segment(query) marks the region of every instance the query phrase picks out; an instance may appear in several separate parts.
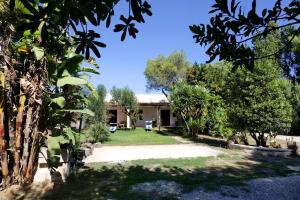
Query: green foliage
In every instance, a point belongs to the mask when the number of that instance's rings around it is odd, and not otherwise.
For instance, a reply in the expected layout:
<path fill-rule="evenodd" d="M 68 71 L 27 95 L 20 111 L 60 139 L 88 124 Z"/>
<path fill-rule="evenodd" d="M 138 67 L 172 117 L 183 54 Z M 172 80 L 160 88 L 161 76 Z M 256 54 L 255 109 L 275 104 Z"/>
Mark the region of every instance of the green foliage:
<path fill-rule="evenodd" d="M 104 85 L 99 85 L 96 90 L 91 92 L 88 97 L 87 106 L 90 110 L 94 112 L 95 114 L 92 118 L 88 118 L 91 123 L 95 123 L 100 122 L 104 124 L 106 123 L 106 108 L 105 104 L 106 90 Z"/>
<path fill-rule="evenodd" d="M 110 135 L 110 131 L 109 133 L 108 128 L 104 123 L 100 122 L 95 122 L 95 123 L 90 125 L 87 131 L 87 134 L 92 137 L 92 142 L 102 142 L 107 141 Z"/>
<path fill-rule="evenodd" d="M 184 52 L 180 51 L 181 52 L 175 52 L 168 56 L 159 56 L 155 59 L 148 60 L 146 68 L 144 72 L 147 82 L 147 89 L 161 90 L 166 96 L 166 91 L 169 91 L 174 84 L 181 80 L 185 80 L 185 73 L 190 64 L 186 59 L 186 56 Z"/>
<path fill-rule="evenodd" d="M 299 84 L 295 84 L 293 87 L 293 95 L 292 99 L 293 113 L 293 119 L 291 127 L 291 133 L 294 135 L 299 135 L 300 133 L 300 86 Z"/>
<path fill-rule="evenodd" d="M 286 77 L 292 80 L 299 82 L 300 52 L 300 33 L 295 34 L 295 28 L 291 27 L 287 27 L 280 32 L 281 33 L 280 44 L 281 49 L 280 53 L 279 58 L 280 65 Z"/>
<path fill-rule="evenodd" d="M 34 46 L 32 50 L 33 50 L 35 57 L 37 60 L 41 60 L 43 57 L 45 53 L 43 49 L 38 47 Z"/>
<path fill-rule="evenodd" d="M 201 85 L 208 89 L 213 93 L 217 95 L 222 96 L 226 93 L 225 88 L 227 80 L 227 78 L 231 72 L 232 65 L 230 63 L 226 62 L 220 62 L 213 64 L 193 65 L 193 67 L 189 68 L 188 69 L 186 73 L 186 82 L 191 85 Z"/>
<path fill-rule="evenodd" d="M 51 99 L 52 102 L 56 104 L 61 108 L 63 108 L 65 105 L 65 98 L 61 96 L 62 97 L 59 97 Z"/>
<path fill-rule="evenodd" d="M 120 0 L 109 0 L 88 2 L 80 0 L 70 1 L 66 0 L 60 1 L 52 1 L 11 0 L 7 1 L 0 1 L 0 47 L 3 59 L 0 59 L 1 70 L 4 74 L 7 83 L 4 96 L 8 98 L 5 108 L 5 132 L 0 139 L 6 144 L 5 140 L 13 133 L 17 136 L 7 144 L 3 146 L 3 158 L 1 162 L 2 172 L 0 176 L 3 180 L 1 186 L 5 187 L 11 183 L 20 184 L 32 182 L 37 164 L 39 150 L 42 143 L 42 135 L 53 131 L 64 135 L 64 127 L 70 127 L 72 122 L 76 122 L 84 115 L 95 115 L 92 111 L 86 108 L 87 94 L 86 90 L 95 90 L 88 80 L 88 73 L 97 73 L 98 66 L 90 55 L 91 50 L 95 56 L 100 57 L 99 47 L 103 49 L 107 45 L 98 41 L 101 35 L 88 26 L 88 22 L 98 27 L 106 22 L 106 28 L 110 26 L 111 18 L 114 13 L 114 9 Z M 132 0 L 124 2 L 129 4 L 129 13 L 128 17 L 121 15 L 121 20 L 124 26 L 121 30 L 114 31 L 123 31 L 122 40 L 124 40 L 127 31 L 134 39 L 138 31 L 135 27 L 134 21 L 139 23 L 144 22 L 144 15 L 151 15 L 150 6 L 146 1 Z M 106 129 L 95 124 L 95 130 Z M 14 121 L 9 119 L 17 119 L 17 127 Z M 78 137 L 74 137 L 77 146 Z M 86 60 L 80 54 L 84 54 Z M 8 156 L 8 150 L 12 156 Z"/>
<path fill-rule="evenodd" d="M 245 66 L 252 71 L 255 65 L 254 60 L 266 57 L 275 57 L 279 52 L 275 49 L 264 56 L 256 54 L 255 51 L 249 43 L 254 38 L 265 37 L 285 27 L 295 25 L 295 30 L 292 35 L 300 34 L 297 26 L 300 22 L 297 16 L 300 14 L 299 6 L 299 2 L 294 0 L 287 1 L 287 4 L 283 4 L 281 0 L 276 0 L 274 5 L 271 9 L 264 8 L 260 14 L 256 8 L 256 0 L 252 0 L 252 6 L 247 13 L 239 2 L 234 0 L 230 1 L 215 0 L 215 3 L 209 13 L 214 13 L 214 15 L 211 19 L 209 24 L 203 24 L 190 26 L 190 29 L 193 33 L 197 44 L 208 46 L 206 53 L 210 58 L 209 62 L 213 61 L 217 57 L 221 60 L 232 62 L 235 68 Z M 271 24 L 275 22 L 281 24 L 275 27 Z"/>
<path fill-rule="evenodd" d="M 105 85 L 99 85 L 96 90 L 91 92 L 88 97 L 87 102 L 87 107 L 95 113 L 96 114 L 92 117 L 88 117 L 86 121 L 89 126 L 87 131 L 90 136 L 92 137 L 94 143 L 95 142 L 102 142 L 108 139 L 109 135 L 108 129 L 106 126 L 106 108 L 105 104 L 106 90 L 104 86 Z"/>
<path fill-rule="evenodd" d="M 49 57 L 48 74 L 47 80 L 50 88 L 47 88 L 47 92 L 43 96 L 43 105 L 41 115 L 40 126 L 40 130 L 50 129 L 51 130 L 58 125 L 70 126 L 72 121 L 76 121 L 82 115 L 93 116 L 94 112 L 88 109 L 86 104 L 87 98 L 84 90 L 88 89 L 94 91 L 93 87 L 89 86 L 92 84 L 83 75 L 87 73 L 93 73 L 93 71 L 85 72 L 86 67 L 82 67 L 84 57 L 73 52 L 75 50 L 71 48 L 66 50 L 65 54 L 62 62 L 55 62 L 52 57 Z M 92 69 L 98 68 L 98 66 L 93 65 L 89 67 Z"/>
<path fill-rule="evenodd" d="M 171 92 L 171 106 L 173 111 L 179 118 L 183 120 L 188 135 L 195 136 L 200 133 L 225 136 L 230 132 L 227 126 L 227 119 L 226 110 L 221 107 L 223 107 L 223 103 L 220 97 L 215 95 L 211 93 L 205 88 L 201 86 L 195 86 L 189 85 L 183 82 L 180 82 L 174 86 Z"/>
<path fill-rule="evenodd" d="M 48 167 L 51 168 L 56 168 L 59 166 L 60 162 L 60 155 L 61 151 L 60 144 L 62 144 L 69 143 L 71 140 L 74 148 L 74 150 L 79 149 L 81 142 L 85 141 L 87 139 L 86 138 L 85 134 L 79 133 L 70 128 L 65 126 L 60 129 L 55 129 L 51 136 L 48 136 L 47 143 L 47 159 Z"/>
<path fill-rule="evenodd" d="M 242 69 L 237 70 L 229 76 L 227 87 L 229 92 L 225 100 L 230 107 L 230 111 L 229 115 L 231 120 L 232 126 L 238 131 L 245 132 L 249 132 L 255 140 L 257 145 L 266 146 L 266 140 L 265 133 L 267 133 L 271 136 L 275 136 L 277 134 L 284 134 L 289 133 L 291 126 L 292 118 L 291 91 L 291 83 L 283 77 L 282 69 L 280 68 L 278 60 L 273 58 L 265 58 L 255 62 L 255 66 L 252 72 Z M 278 32 L 274 32 L 265 38 L 260 38 L 253 41 L 254 44 L 255 54 L 262 56 L 266 55 L 270 52 L 278 49 L 280 42 Z"/>
<path fill-rule="evenodd" d="M 112 17 L 115 14 L 114 9 L 117 4 L 119 4 L 119 0 L 110 0 L 87 2 L 80 0 L 70 1 L 66 0 L 60 1 L 42 1 L 20 0 L 10 0 L 10 9 L 20 12 L 20 24 L 18 24 L 18 29 L 24 31 L 29 31 L 32 33 L 39 32 L 42 40 L 41 46 L 49 48 L 50 46 L 57 50 L 58 38 L 64 38 L 70 35 L 74 37 L 72 43 L 76 45 L 76 53 L 84 53 L 87 60 L 90 56 L 91 49 L 97 57 L 100 57 L 100 53 L 98 47 L 104 48 L 107 45 L 97 40 L 102 36 L 98 33 L 97 33 L 86 25 L 89 23 L 96 27 L 101 27 L 101 31 L 104 25 L 107 29 L 110 26 Z M 129 14 L 126 18 L 123 14 L 120 18 L 122 23 L 116 25 L 114 31 L 117 32 L 122 32 L 121 41 L 125 39 L 127 32 L 131 37 L 136 38 L 136 34 L 138 31 L 135 27 L 135 22 L 140 23 L 145 23 L 144 15 L 152 16 L 151 7 L 147 1 L 136 0 L 126 1 L 129 6 Z M 64 42 L 69 45 L 70 41 L 65 40 Z M 41 53 L 35 54 L 40 57 Z"/>
<path fill-rule="evenodd" d="M 203 70 L 203 65 L 199 65 L 196 61 L 192 66 L 193 67 L 188 68 L 186 72 L 186 80 L 187 84 L 192 85 L 198 85 L 204 75 Z"/>
<path fill-rule="evenodd" d="M 211 94 L 209 105 L 209 117 L 207 121 L 206 127 L 207 127 L 208 134 L 216 136 L 221 136 L 225 138 L 228 138 L 232 136 L 233 132 L 232 128 L 230 127 L 230 123 L 228 117 L 228 112 L 224 103 L 224 102 L 220 96 Z"/>
<path fill-rule="evenodd" d="M 296 130 L 299 116 L 292 110 L 292 103 L 295 111 L 297 106 L 297 95 L 295 93 L 297 89 L 292 90 L 292 83 L 284 77 L 283 72 L 281 68 L 279 59 L 266 57 L 266 58 L 255 61 L 255 66 L 251 72 L 245 68 L 239 68 L 234 71 L 231 63 L 224 62 L 208 65 L 196 65 L 188 69 L 186 82 L 197 87 L 204 87 L 208 89 L 210 93 L 221 97 L 223 102 L 218 103 L 218 99 L 213 101 L 216 102 L 215 111 L 212 107 L 210 110 L 213 114 L 207 124 L 218 127 L 227 136 L 231 136 L 233 132 L 242 135 L 249 133 L 256 141 L 257 145 L 266 145 L 266 133 L 272 136 L 289 133 L 292 125 Z M 274 31 L 266 37 L 258 37 L 253 40 L 253 44 L 254 54 L 263 57 L 271 52 L 279 50 L 281 45 L 281 35 L 278 31 Z M 198 119 L 192 125 L 194 128 L 196 124 L 204 124 Z M 292 124 L 292 114 L 295 117 Z M 273 26 L 277 27 L 275 23 Z M 187 96 L 187 94 L 180 94 Z"/>
<path fill-rule="evenodd" d="M 68 77 L 63 77 L 59 79 L 58 78 L 57 85 L 58 87 L 62 87 L 66 85 L 83 85 L 87 84 L 87 80 L 82 79 L 77 77 L 73 77 L 67 76 Z"/>
<path fill-rule="evenodd" d="M 264 136 L 265 133 L 274 134 L 284 134 L 288 133 L 291 126 L 292 116 L 292 106 L 286 96 L 286 91 L 290 90 L 290 84 L 286 84 L 285 80 L 281 79 L 281 74 L 279 68 L 273 65 L 273 63 L 268 63 L 264 62 L 263 65 L 257 65 L 254 69 L 253 74 L 245 69 L 239 69 L 230 75 L 227 86 L 229 93 L 226 101 L 230 107 L 229 114 L 232 125 L 237 131 L 249 131 L 251 135 L 256 141 L 258 145 L 266 146 L 266 139 Z"/>
<path fill-rule="evenodd" d="M 60 112 L 65 112 L 74 113 L 78 113 L 85 114 L 90 116 L 94 116 L 96 114 L 90 110 L 86 108 L 82 108 L 84 109 L 61 109 Z"/>
<path fill-rule="evenodd" d="M 121 106 L 122 110 L 123 113 L 129 116 L 132 122 L 133 127 L 135 128 L 135 124 L 138 118 L 137 116 L 138 116 L 139 107 L 137 99 L 134 92 L 130 89 L 127 87 L 123 88 L 119 88 L 113 87 L 111 91 L 112 99 L 112 101 L 116 103 L 117 105 Z"/>

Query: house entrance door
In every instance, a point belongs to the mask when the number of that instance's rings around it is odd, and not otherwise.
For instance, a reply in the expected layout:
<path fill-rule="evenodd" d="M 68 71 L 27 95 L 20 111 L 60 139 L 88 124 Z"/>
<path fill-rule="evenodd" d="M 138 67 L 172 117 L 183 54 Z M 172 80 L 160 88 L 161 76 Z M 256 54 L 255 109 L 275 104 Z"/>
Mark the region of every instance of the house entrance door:
<path fill-rule="evenodd" d="M 164 126 L 170 126 L 170 110 L 161 110 L 161 125 Z"/>

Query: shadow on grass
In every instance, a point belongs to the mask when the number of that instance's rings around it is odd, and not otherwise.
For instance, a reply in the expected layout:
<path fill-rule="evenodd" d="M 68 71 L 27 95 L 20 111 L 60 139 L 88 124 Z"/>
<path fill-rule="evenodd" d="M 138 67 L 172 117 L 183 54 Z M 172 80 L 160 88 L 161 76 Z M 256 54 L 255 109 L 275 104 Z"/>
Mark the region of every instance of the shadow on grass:
<path fill-rule="evenodd" d="M 183 128 L 181 127 L 162 127 L 160 131 L 157 128 L 153 130 L 155 132 L 159 134 L 166 135 L 175 135 L 182 136 L 183 134 Z"/>
<path fill-rule="evenodd" d="M 181 167 L 166 164 L 158 166 L 143 165 L 97 164 L 86 166 L 75 175 L 69 177 L 67 183 L 59 185 L 55 185 L 53 189 L 44 194 L 45 196 L 39 198 L 38 194 L 42 193 L 34 190 L 36 189 L 26 190 L 26 196 L 34 197 L 35 192 L 37 196 L 31 199 L 47 199 L 45 200 L 61 199 L 65 200 L 69 199 L 90 200 L 115 198 L 118 199 L 129 199 L 133 200 L 142 199 L 153 199 L 153 196 L 149 198 L 140 194 L 130 192 L 131 186 L 138 183 L 151 182 L 159 180 L 174 181 L 183 186 L 183 192 L 188 192 L 200 187 L 207 191 L 215 191 L 221 186 L 225 185 L 232 186 L 237 185 L 241 186 L 245 181 L 250 179 L 274 176 L 286 176 L 292 172 L 287 165 L 300 165 L 300 158 L 279 158 L 249 157 L 240 159 L 228 157 L 218 157 L 205 160 L 205 164 L 201 166 Z M 20 198 L 17 195 L 25 192 L 20 193 L 16 193 L 14 199 L 26 199 Z"/>
<path fill-rule="evenodd" d="M 227 143 L 224 139 L 210 136 L 206 135 L 197 135 L 197 137 L 193 137 L 185 136 L 183 133 L 183 128 L 181 127 L 163 127 L 161 131 L 155 130 L 156 133 L 163 135 L 169 135 L 180 136 L 195 143 L 200 143 L 205 144 L 210 146 L 226 148 L 227 147 Z"/>
<path fill-rule="evenodd" d="M 197 137 L 193 138 L 188 138 L 192 141 L 196 143 L 202 143 L 206 144 L 210 146 L 226 148 L 227 147 L 227 143 L 224 139 L 220 138 L 218 138 L 210 136 L 202 135 L 198 135 Z"/>

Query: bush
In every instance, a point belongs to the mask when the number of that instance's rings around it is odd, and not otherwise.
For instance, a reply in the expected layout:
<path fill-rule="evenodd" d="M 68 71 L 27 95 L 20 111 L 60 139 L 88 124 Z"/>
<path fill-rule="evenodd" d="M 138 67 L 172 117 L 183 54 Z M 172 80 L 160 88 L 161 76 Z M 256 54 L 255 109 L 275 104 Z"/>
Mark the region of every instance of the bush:
<path fill-rule="evenodd" d="M 291 99 L 292 99 L 293 112 L 293 116 L 292 121 L 291 130 L 290 134 L 293 135 L 300 135 L 300 86 L 299 84 L 295 84 L 293 88 L 293 95 Z"/>
<path fill-rule="evenodd" d="M 205 87 L 189 85 L 185 83 L 179 83 L 172 88 L 171 95 L 171 106 L 173 111 L 179 119 L 183 120 L 186 131 L 185 132 L 189 135 L 193 137 L 200 133 L 203 134 L 216 135 L 226 137 L 231 134 L 231 130 L 228 127 L 227 118 L 227 114 L 226 109 L 223 108 L 224 103 L 220 97 L 211 93 Z"/>
<path fill-rule="evenodd" d="M 203 133 L 205 125 L 205 121 L 203 119 L 199 118 L 197 119 L 189 118 L 187 122 L 187 124 L 189 128 L 190 129 L 185 131 L 185 135 L 195 136 L 200 133 Z"/>
<path fill-rule="evenodd" d="M 229 111 L 228 115 L 232 126 L 237 132 L 249 132 L 251 136 L 256 142 L 256 146 L 266 146 L 266 134 L 285 134 L 290 131 L 292 120 L 292 106 L 289 99 L 287 98 L 287 94 L 290 89 L 290 85 L 289 82 L 281 78 L 280 70 L 276 67 L 267 62 L 267 64 L 255 66 L 253 72 L 250 72 L 245 69 L 238 69 L 229 76 L 229 80 L 227 86 L 229 92 L 228 96 L 225 100 L 229 107 L 228 111 Z"/>
<path fill-rule="evenodd" d="M 92 141 L 90 141 L 94 143 L 96 142 L 100 142 L 107 141 L 109 137 L 110 134 L 108 130 L 107 126 L 102 123 L 99 122 L 99 123 L 92 124 L 88 129 L 88 135 L 92 137 Z"/>

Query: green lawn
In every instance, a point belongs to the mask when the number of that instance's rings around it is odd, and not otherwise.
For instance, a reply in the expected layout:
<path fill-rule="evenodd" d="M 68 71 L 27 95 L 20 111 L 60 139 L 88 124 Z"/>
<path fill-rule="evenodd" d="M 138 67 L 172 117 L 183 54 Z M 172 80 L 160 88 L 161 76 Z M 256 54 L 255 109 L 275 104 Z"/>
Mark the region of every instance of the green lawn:
<path fill-rule="evenodd" d="M 173 144 L 180 143 L 171 136 L 163 134 L 160 134 L 156 131 L 147 132 L 142 128 L 135 128 L 137 129 L 129 130 L 118 130 L 114 133 L 110 135 L 109 140 L 109 141 L 104 142 L 104 144 L 109 145 L 144 145 L 163 144 Z"/>

